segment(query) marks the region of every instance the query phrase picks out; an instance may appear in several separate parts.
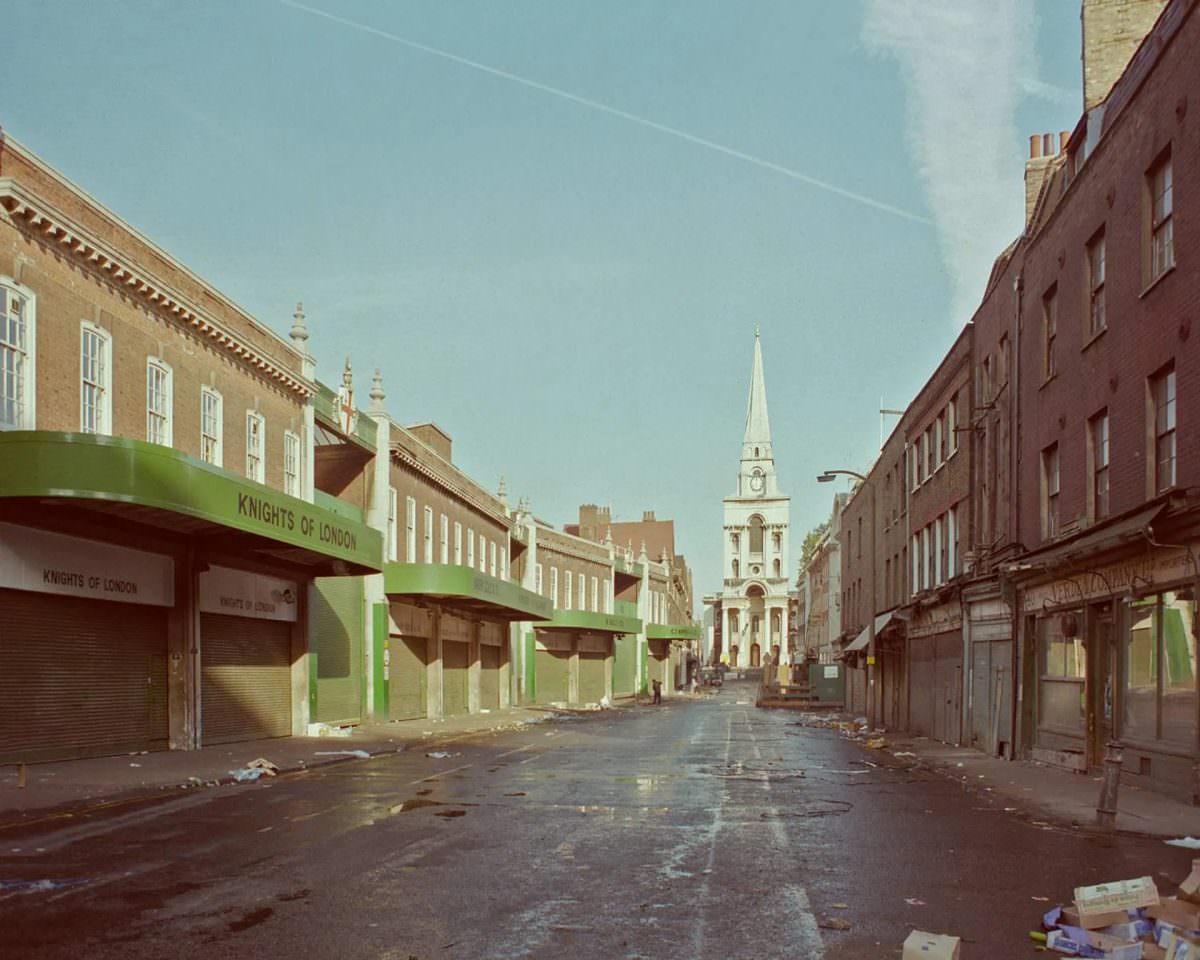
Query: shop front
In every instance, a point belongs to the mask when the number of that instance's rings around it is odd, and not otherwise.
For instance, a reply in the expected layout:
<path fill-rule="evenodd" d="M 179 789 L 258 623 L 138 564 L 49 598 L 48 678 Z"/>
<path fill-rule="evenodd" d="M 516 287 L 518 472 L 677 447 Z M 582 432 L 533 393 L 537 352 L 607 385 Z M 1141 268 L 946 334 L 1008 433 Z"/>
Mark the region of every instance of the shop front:
<path fill-rule="evenodd" d="M 554 610 L 551 618 L 534 624 L 532 694 L 527 692 L 532 702 L 541 703 L 590 704 L 613 698 L 615 694 L 615 680 L 619 672 L 615 665 L 616 643 L 624 635 L 640 633 L 641 619 L 621 615 L 575 610 Z"/>
<path fill-rule="evenodd" d="M 702 629 L 700 625 L 661 624 L 651 623 L 646 626 L 649 653 L 648 666 L 650 677 L 660 679 L 664 695 L 686 686 L 688 679 L 688 653 L 691 646 L 699 647 Z"/>
<path fill-rule="evenodd" d="M 6 708 L 0 721 L 0 760 L 62 758 L 168 748 L 187 749 L 210 743 L 304 733 L 309 719 L 306 592 L 315 577 L 359 575 L 379 570 L 380 535 L 313 505 L 191 459 L 175 449 L 126 439 L 68 433 L 16 432 L 0 435 L 0 700 Z"/>
<path fill-rule="evenodd" d="M 1023 678 L 1027 696 L 1021 705 L 1022 741 L 1031 757 L 1082 771 L 1099 769 L 1108 743 L 1115 739 L 1123 745 L 1123 773 L 1151 787 L 1188 798 L 1195 796 L 1200 772 L 1200 699 L 1197 675 L 1196 596 L 1198 577 L 1195 560 L 1200 544 L 1154 546 L 1138 537 L 1123 551 L 1092 558 L 1076 555 L 1067 574 L 1064 565 L 1025 574 L 1018 593 L 1022 617 Z"/>
<path fill-rule="evenodd" d="M 951 601 L 923 605 L 915 611 L 907 627 L 909 717 L 907 726 L 912 732 L 947 743 L 960 743 L 962 734 L 963 644 L 961 605 L 956 597 Z"/>
<path fill-rule="evenodd" d="M 375 691 L 376 711 L 394 720 L 462 715 L 509 706 L 511 665 L 507 640 L 509 623 L 545 617 L 550 611 L 550 601 L 515 584 L 460 565 L 389 563 L 384 566 L 384 591 L 388 599 L 386 636 L 376 637 L 377 654 L 383 666 L 376 679 L 383 686 Z"/>
<path fill-rule="evenodd" d="M 1012 610 L 1009 602 L 1001 593 L 998 578 L 967 585 L 962 592 L 966 617 L 967 679 L 967 744 L 996 756 L 1011 757 L 1013 748 L 1014 679 L 1016 666 Z"/>

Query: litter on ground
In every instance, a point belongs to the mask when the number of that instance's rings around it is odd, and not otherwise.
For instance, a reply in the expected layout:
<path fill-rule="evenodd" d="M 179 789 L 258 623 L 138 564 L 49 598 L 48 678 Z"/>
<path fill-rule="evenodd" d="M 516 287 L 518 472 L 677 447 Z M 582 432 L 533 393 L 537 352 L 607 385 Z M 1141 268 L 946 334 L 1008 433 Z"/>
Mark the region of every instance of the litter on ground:
<path fill-rule="evenodd" d="M 370 754 L 364 750 L 358 749 L 356 750 L 320 751 L 315 752 L 314 756 L 352 756 L 361 759 L 370 759 Z"/>

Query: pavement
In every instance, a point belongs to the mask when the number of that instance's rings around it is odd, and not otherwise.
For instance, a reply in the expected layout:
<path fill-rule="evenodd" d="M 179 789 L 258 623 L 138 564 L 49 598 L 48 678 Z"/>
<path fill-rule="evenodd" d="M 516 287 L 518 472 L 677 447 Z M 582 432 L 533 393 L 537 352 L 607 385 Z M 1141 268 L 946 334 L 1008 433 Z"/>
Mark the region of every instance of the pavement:
<path fill-rule="evenodd" d="M 844 731 L 856 743 L 865 748 L 867 742 L 882 744 L 874 749 L 909 765 L 928 767 L 973 789 L 1003 798 L 1007 805 L 1029 815 L 1084 829 L 1105 832 L 1097 822 L 1096 810 L 1102 778 L 1032 761 L 1011 761 L 982 753 L 978 750 L 900 733 L 867 734 L 861 728 Z M 1165 838 L 1200 837 L 1200 807 L 1123 781 L 1119 789 L 1115 832 Z M 804 722 L 820 727 L 833 723 L 854 724 L 852 717 L 803 713 Z"/>
<path fill-rule="evenodd" d="M 1151 875 L 1165 895 L 1187 874 L 1193 854 L 1147 837 L 1105 836 L 1030 818 L 987 787 L 945 776 L 929 764 L 857 744 L 837 730 L 808 727 L 792 712 L 755 710 L 752 687 L 729 684 L 715 696 L 581 715 L 579 720 L 517 725 L 438 741 L 445 751 L 411 749 L 289 773 L 256 783 L 172 794 L 153 804 L 114 807 L 0 830 L 0 956 L 41 958 L 144 958 L 296 957 L 384 960 L 691 958 L 699 960 L 837 960 L 897 956 L 912 928 L 961 935 L 964 960 L 1000 960 L 1037 955 L 1028 935 L 1048 906 L 1069 898 L 1074 885 Z"/>
<path fill-rule="evenodd" d="M 293 737 L 214 746 L 190 751 L 164 751 L 31 764 L 25 766 L 25 787 L 18 787 L 19 766 L 0 766 L 0 826 L 55 813 L 154 798 L 180 791 L 235 784 L 234 772 L 259 758 L 267 759 L 282 772 L 293 772 L 372 756 L 421 749 L 432 750 L 463 737 L 494 734 L 528 725 L 573 718 L 588 712 L 546 707 L 518 707 L 465 716 L 367 724 L 346 728 L 346 736 Z M 613 709 L 628 709 L 635 701 L 622 699 Z"/>

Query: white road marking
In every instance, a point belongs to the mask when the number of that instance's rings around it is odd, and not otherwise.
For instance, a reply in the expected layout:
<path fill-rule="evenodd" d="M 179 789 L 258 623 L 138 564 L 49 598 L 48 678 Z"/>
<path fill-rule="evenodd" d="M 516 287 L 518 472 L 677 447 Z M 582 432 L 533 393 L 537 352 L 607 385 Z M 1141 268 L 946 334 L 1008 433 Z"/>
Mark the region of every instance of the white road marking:
<path fill-rule="evenodd" d="M 415 785 L 423 783 L 463 770 L 471 768 L 475 764 L 466 764 L 453 768 L 436 772 L 425 777 L 412 781 L 407 785 Z"/>

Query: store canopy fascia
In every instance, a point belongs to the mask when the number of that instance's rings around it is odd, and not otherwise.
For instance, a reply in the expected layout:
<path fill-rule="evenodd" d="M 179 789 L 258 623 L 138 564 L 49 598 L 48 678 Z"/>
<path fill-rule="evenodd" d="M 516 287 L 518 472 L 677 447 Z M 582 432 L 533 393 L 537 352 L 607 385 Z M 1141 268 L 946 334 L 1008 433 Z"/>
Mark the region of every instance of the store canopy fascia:
<path fill-rule="evenodd" d="M 905 619 L 897 608 L 885 613 L 876 615 L 875 620 L 875 634 L 877 638 L 892 621 Z M 854 640 L 844 648 L 843 653 L 851 653 L 864 650 L 868 647 L 870 638 L 869 633 L 869 627 L 864 627 Z"/>
<path fill-rule="evenodd" d="M 382 570 L 382 536 L 378 531 L 315 505 L 195 459 L 171 447 L 124 438 L 78 433 L 21 431 L 0 433 L 0 501 L 28 499 L 72 505 L 206 540 L 215 551 L 248 552 L 308 568 L 313 575 L 361 575 Z"/>
<path fill-rule="evenodd" d="M 1039 576 L 1072 563 L 1090 559 L 1100 554 L 1120 549 L 1134 543 L 1146 543 L 1146 529 L 1163 514 L 1168 505 L 1166 498 L 1058 543 L 1048 545 L 1038 550 L 1029 552 L 1018 559 L 1001 567 L 1002 572 L 1014 580 Z"/>
<path fill-rule="evenodd" d="M 540 630 L 571 630 L 598 633 L 623 634 L 637 634 L 641 632 L 643 623 L 639 618 L 621 615 L 578 610 L 560 610 L 553 610 L 552 616 L 533 625 Z"/>
<path fill-rule="evenodd" d="M 405 563 L 386 563 L 384 567 L 384 591 L 389 598 L 423 602 L 439 602 L 478 616 L 507 621 L 525 621 L 542 619 L 553 613 L 550 599 L 527 590 L 515 583 L 490 576 L 466 566 L 456 565 Z"/>
<path fill-rule="evenodd" d="M 699 641 L 701 637 L 701 628 L 699 624 L 687 625 L 672 625 L 649 623 L 646 627 L 647 638 L 653 640 L 672 640 Z"/>

